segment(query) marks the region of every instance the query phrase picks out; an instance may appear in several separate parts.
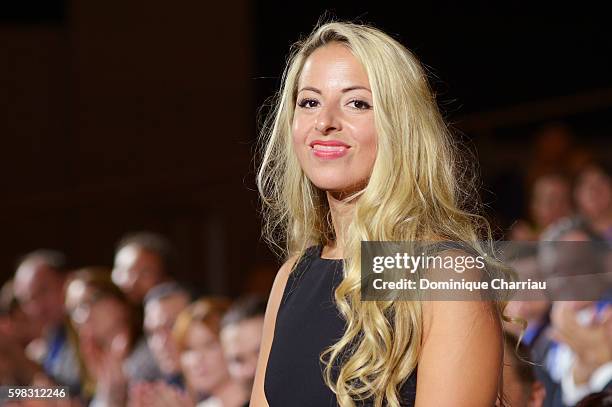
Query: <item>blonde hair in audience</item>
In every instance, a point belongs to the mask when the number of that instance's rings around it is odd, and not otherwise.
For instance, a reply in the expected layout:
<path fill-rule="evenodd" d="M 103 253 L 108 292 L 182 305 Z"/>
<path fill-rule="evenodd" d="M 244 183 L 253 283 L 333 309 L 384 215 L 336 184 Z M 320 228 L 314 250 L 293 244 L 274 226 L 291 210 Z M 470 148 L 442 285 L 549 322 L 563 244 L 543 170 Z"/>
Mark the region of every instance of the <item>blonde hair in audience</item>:
<path fill-rule="evenodd" d="M 191 304 L 179 314 L 175 322 L 172 333 L 178 347 L 179 352 L 185 350 L 185 343 L 188 331 L 193 323 L 201 323 L 213 333 L 218 338 L 220 331 L 220 323 L 224 314 L 229 308 L 231 304 L 231 300 L 221 297 L 205 297 L 197 300 Z"/>

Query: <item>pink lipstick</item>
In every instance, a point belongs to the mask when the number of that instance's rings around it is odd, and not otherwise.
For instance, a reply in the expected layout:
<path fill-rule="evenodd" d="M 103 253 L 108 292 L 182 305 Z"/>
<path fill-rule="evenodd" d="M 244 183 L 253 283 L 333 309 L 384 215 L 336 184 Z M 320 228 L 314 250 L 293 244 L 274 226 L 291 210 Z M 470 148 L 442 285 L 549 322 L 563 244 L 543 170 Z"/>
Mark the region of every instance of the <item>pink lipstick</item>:
<path fill-rule="evenodd" d="M 310 145 L 314 155 L 320 158 L 327 159 L 334 159 L 339 158 L 347 154 L 350 146 L 345 143 L 339 141 L 331 140 L 314 140 Z"/>

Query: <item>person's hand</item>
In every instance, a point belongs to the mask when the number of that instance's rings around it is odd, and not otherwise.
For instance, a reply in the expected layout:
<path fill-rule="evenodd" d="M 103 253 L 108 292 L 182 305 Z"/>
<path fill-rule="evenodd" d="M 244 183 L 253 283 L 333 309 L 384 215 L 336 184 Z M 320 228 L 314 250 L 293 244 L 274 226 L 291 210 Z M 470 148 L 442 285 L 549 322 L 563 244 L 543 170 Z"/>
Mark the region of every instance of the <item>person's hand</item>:
<path fill-rule="evenodd" d="M 612 305 L 608 304 L 609 305 L 606 305 L 604 309 L 600 312 L 599 319 L 606 329 L 606 333 L 608 337 L 609 341 L 612 347 Z"/>
<path fill-rule="evenodd" d="M 551 319 L 553 326 L 551 333 L 551 337 L 555 340 L 566 344 L 570 347 L 575 355 L 575 359 L 573 367 L 574 380 L 579 384 L 587 381 L 594 370 L 608 361 L 612 360 L 612 348 L 608 332 L 607 321 L 600 319 L 594 320 L 588 325 L 583 325 L 577 322 L 577 308 L 576 304 L 559 302 L 555 304 L 551 313 Z"/>
<path fill-rule="evenodd" d="M 600 363 L 612 355 L 606 351 L 607 345 L 607 338 L 605 326 L 601 320 L 592 319 L 589 324 L 585 325 L 578 322 L 578 309 L 582 304 L 571 302 L 556 302 L 551 312 L 551 320 L 552 324 L 551 337 L 559 342 L 565 343 L 571 348 L 575 355 L 585 363 L 591 365 L 598 362 Z"/>
<path fill-rule="evenodd" d="M 111 345 L 109 350 L 103 354 L 102 363 L 103 368 L 101 374 L 100 381 L 112 387 L 127 385 L 127 379 L 123 371 L 123 361 L 127 358 L 129 351 L 129 340 L 126 334 L 119 334 L 111 341 Z"/>
<path fill-rule="evenodd" d="M 119 405 L 124 405 L 127 398 L 127 387 L 128 381 L 123 369 L 123 363 L 128 354 L 129 342 L 128 338 L 126 334 L 118 334 L 111 342 L 110 349 L 104 353 L 101 361 L 102 365 L 101 373 L 98 379 L 97 386 L 97 390 L 103 394 L 107 395 L 106 399 L 113 400 Z"/>
<path fill-rule="evenodd" d="M 152 383 L 144 382 L 138 382 L 138 383 L 131 385 L 128 392 L 128 400 L 127 407 L 147 407 L 147 396 L 151 386 L 152 386 Z"/>
<path fill-rule="evenodd" d="M 84 362 L 85 367 L 89 375 L 96 382 L 102 373 L 102 368 L 103 352 L 93 339 L 93 338 L 88 335 L 84 334 L 79 337 L 79 344 L 80 352 Z"/>
<path fill-rule="evenodd" d="M 129 352 L 129 342 L 126 334 L 117 334 L 110 342 L 110 347 L 107 349 L 102 349 L 91 337 L 84 335 L 81 339 L 80 345 L 84 360 L 88 371 L 96 383 L 96 397 L 104 400 L 109 405 L 124 405 L 127 397 L 126 393 L 127 389 L 127 378 L 123 371 L 123 363 Z"/>

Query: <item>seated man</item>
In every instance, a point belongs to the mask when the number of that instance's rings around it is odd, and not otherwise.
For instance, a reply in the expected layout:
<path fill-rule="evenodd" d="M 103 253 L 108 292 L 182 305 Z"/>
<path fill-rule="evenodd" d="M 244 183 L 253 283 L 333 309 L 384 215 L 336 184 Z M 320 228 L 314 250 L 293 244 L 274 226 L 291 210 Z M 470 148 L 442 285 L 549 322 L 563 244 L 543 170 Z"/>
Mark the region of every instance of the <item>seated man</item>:
<path fill-rule="evenodd" d="M 177 347 L 172 334 L 174 324 L 180 312 L 188 306 L 191 301 L 191 294 L 176 282 L 167 282 L 159 285 L 150 290 L 144 300 L 145 311 L 144 316 L 144 329 L 149 347 L 166 382 L 182 388 L 183 384 Z"/>
<path fill-rule="evenodd" d="M 49 250 L 39 250 L 26 255 L 19 264 L 14 277 L 14 293 L 20 307 L 33 324 L 37 324 L 41 327 L 44 349 L 42 357 L 40 361 L 47 376 L 59 385 L 69 386 L 71 393 L 78 393 L 80 389 L 79 369 L 77 355 L 74 345 L 71 341 L 71 332 L 69 328 L 64 310 L 64 285 L 67 275 L 65 258 L 63 254 Z"/>
<path fill-rule="evenodd" d="M 266 301 L 256 296 L 250 296 L 236 301 L 224 316 L 221 322 L 221 340 L 229 370 L 231 376 L 243 386 L 246 391 L 250 394 L 254 381 L 258 356 L 263 330 L 263 324 L 266 305 Z"/>

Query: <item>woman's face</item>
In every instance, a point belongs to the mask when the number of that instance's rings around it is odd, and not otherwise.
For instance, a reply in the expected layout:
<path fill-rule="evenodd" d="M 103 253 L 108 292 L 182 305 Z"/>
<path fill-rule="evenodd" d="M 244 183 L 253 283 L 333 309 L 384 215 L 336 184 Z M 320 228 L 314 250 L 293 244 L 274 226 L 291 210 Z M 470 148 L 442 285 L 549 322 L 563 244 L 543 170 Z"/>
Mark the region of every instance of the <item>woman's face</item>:
<path fill-rule="evenodd" d="M 110 351 L 115 341 L 120 338 L 127 343 L 131 335 L 130 331 L 129 308 L 123 302 L 111 297 L 107 297 L 96 301 L 95 303 L 89 305 L 86 319 L 79 325 L 77 325 L 77 330 L 80 336 L 85 337 L 92 340 L 95 345 L 102 351 L 106 352 Z"/>
<path fill-rule="evenodd" d="M 612 204 L 612 181 L 602 171 L 595 167 L 587 168 L 580 176 L 575 191 L 575 198 L 580 211 L 586 216 L 590 218 L 597 218 L 606 212 Z"/>
<path fill-rule="evenodd" d="M 367 183 L 375 161 L 377 148 L 372 95 L 368 78 L 363 68 L 350 50 L 338 43 L 333 43 L 317 49 L 307 58 L 298 82 L 298 90 L 292 128 L 293 147 L 302 168 L 307 176 L 318 188 L 335 193 L 352 193 L 364 187 Z"/>
<path fill-rule="evenodd" d="M 190 388 L 195 392 L 211 394 L 220 384 L 229 379 L 229 374 L 221 345 L 217 336 L 202 323 L 194 322 L 190 326 L 187 332 L 185 340 L 185 349 L 181 354 L 180 360 L 183 373 Z"/>

